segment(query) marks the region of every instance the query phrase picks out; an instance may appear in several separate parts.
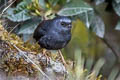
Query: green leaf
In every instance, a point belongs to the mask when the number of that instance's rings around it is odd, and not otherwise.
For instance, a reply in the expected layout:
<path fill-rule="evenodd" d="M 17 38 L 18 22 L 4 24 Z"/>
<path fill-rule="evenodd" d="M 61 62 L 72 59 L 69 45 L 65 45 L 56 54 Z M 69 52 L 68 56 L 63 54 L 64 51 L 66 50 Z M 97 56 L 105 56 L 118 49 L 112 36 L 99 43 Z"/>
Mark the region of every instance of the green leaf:
<path fill-rule="evenodd" d="M 21 2 L 16 6 L 16 10 L 18 11 L 26 9 L 27 5 L 28 5 L 33 2 L 31 1 L 33 0 L 25 0 Z"/>
<path fill-rule="evenodd" d="M 92 19 L 91 25 L 92 31 L 96 33 L 96 35 L 102 38 L 104 37 L 105 30 L 105 26 L 103 21 L 100 16 L 97 15 L 93 17 L 95 18 Z"/>
<path fill-rule="evenodd" d="M 71 1 L 72 0 L 59 0 L 58 3 L 58 5 L 63 6 L 67 3 Z"/>
<path fill-rule="evenodd" d="M 26 21 L 21 25 L 19 30 L 18 33 L 19 34 L 33 34 L 34 31 L 36 27 L 37 27 L 41 20 L 40 18 L 36 18 L 38 19 L 33 19 Z"/>
<path fill-rule="evenodd" d="M 94 16 L 94 11 L 87 11 L 89 12 L 82 13 L 76 16 L 78 18 L 85 23 L 86 26 L 89 30 L 90 24 Z"/>
<path fill-rule="evenodd" d="M 12 21 L 14 22 L 18 22 L 25 21 L 32 18 L 34 16 L 32 16 L 28 14 L 30 12 L 26 9 L 25 9 L 17 13 L 15 13 L 16 9 L 14 8 L 9 8 L 7 11 L 7 16 L 6 17 Z"/>
<path fill-rule="evenodd" d="M 76 0 L 78 1 L 74 0 L 76 1 L 72 1 L 65 5 L 58 13 L 58 15 L 67 16 L 72 16 L 80 14 L 88 11 L 92 11 L 94 9 L 88 5 L 88 4 L 81 0 Z"/>
<path fill-rule="evenodd" d="M 94 67 L 93 68 L 93 72 L 95 72 L 95 77 L 97 77 L 98 76 L 101 69 L 105 63 L 105 59 L 104 58 L 100 58 L 96 63 Z"/>
<path fill-rule="evenodd" d="M 29 0 L 25 0 L 21 2 L 15 7 L 17 8 L 10 8 L 6 11 L 7 15 L 6 17 L 12 21 L 14 22 L 18 22 L 25 21 L 32 18 L 32 17 L 34 17 L 29 14 L 29 10 L 26 8 L 28 4 L 29 4 L 33 1 Z"/>
<path fill-rule="evenodd" d="M 120 3 L 120 0 L 115 0 L 116 3 Z"/>
<path fill-rule="evenodd" d="M 117 80 L 116 78 L 119 73 L 119 70 L 120 70 L 119 67 L 114 67 L 112 70 L 108 78 L 108 80 Z M 118 79 L 119 80 L 119 79 Z"/>
<path fill-rule="evenodd" d="M 38 0 L 41 7 L 44 9 L 46 8 L 45 0 Z"/>
<path fill-rule="evenodd" d="M 120 2 L 118 3 L 114 1 L 112 3 L 114 9 L 118 16 L 120 16 Z"/>
<path fill-rule="evenodd" d="M 22 0 L 27 4 L 28 4 L 32 3 L 32 0 Z"/>
<path fill-rule="evenodd" d="M 96 5 L 98 5 L 106 1 L 104 0 L 94 0 Z"/>
<path fill-rule="evenodd" d="M 118 30 L 120 30 L 120 19 L 119 19 L 115 29 Z"/>
<path fill-rule="evenodd" d="M 52 6 L 56 6 L 56 4 L 61 0 L 48 0 L 48 1 Z"/>

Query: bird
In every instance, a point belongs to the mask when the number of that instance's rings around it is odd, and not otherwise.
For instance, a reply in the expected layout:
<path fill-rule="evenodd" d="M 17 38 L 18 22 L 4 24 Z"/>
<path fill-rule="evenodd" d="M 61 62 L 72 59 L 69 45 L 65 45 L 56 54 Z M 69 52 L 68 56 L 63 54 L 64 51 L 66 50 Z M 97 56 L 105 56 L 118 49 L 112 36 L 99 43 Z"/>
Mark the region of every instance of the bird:
<path fill-rule="evenodd" d="M 71 38 L 71 31 L 72 25 L 72 21 L 69 17 L 65 16 L 56 16 L 55 18 L 41 21 L 40 23 L 35 30 L 33 34 L 33 38 L 37 41 L 41 48 L 44 48 L 50 50 L 58 50 L 63 48 L 67 46 L 66 45 L 70 42 Z"/>

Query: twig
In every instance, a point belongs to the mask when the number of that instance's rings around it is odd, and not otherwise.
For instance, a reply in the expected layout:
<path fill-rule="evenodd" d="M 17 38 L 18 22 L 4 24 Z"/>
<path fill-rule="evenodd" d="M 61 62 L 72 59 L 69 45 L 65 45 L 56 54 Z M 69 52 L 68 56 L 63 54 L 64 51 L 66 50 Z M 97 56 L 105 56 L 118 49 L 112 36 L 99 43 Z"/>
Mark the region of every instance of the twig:
<path fill-rule="evenodd" d="M 0 16 L 1 17 L 6 10 L 17 0 L 13 0 L 15 1 L 11 2 L 11 4 L 10 4 L 5 8 L 3 10 Z"/>
<path fill-rule="evenodd" d="M 66 68 L 67 65 L 63 56 L 61 50 L 58 50 L 58 52 L 60 56 L 62 61 Z"/>
<path fill-rule="evenodd" d="M 14 47 L 23 55 L 33 64 L 35 65 L 35 66 L 42 74 L 44 76 L 49 80 L 52 80 L 39 68 L 40 67 L 36 64 L 24 53 L 27 53 L 21 50 L 15 45 L 13 44 Z"/>
<path fill-rule="evenodd" d="M 10 30 L 8 34 L 10 34 L 14 29 L 18 27 L 19 24 L 20 26 L 20 23 L 19 22 L 16 26 L 15 24 L 15 28 L 14 26 L 13 28 L 11 31 Z"/>
<path fill-rule="evenodd" d="M 0 10 L 4 7 L 9 3 L 11 2 L 9 1 L 5 4 L 1 5 Z"/>

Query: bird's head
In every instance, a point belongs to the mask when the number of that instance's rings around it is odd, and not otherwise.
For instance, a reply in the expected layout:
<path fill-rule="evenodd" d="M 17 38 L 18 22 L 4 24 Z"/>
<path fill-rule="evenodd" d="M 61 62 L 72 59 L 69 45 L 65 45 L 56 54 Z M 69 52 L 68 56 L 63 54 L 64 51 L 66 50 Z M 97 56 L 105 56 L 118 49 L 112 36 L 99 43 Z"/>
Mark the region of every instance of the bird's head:
<path fill-rule="evenodd" d="M 53 21 L 56 25 L 58 28 L 59 26 L 67 29 L 71 29 L 72 27 L 72 23 L 71 19 L 65 16 L 59 16 L 55 18 L 54 17 Z"/>

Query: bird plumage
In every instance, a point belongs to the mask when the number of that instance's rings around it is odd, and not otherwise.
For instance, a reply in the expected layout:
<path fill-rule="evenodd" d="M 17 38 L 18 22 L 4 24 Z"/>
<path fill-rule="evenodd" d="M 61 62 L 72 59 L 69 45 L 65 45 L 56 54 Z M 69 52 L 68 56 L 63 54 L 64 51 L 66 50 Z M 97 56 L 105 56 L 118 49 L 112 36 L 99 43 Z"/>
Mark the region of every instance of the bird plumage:
<path fill-rule="evenodd" d="M 39 43 L 41 47 L 44 48 L 51 50 L 55 50 L 63 48 L 67 45 L 71 38 L 71 30 L 72 24 L 70 23 L 72 23 L 70 19 L 67 17 L 61 16 L 59 16 L 55 18 L 50 20 L 45 20 L 41 22 L 34 32 L 33 38 L 37 39 L 35 40 L 38 41 L 38 45 Z"/>

